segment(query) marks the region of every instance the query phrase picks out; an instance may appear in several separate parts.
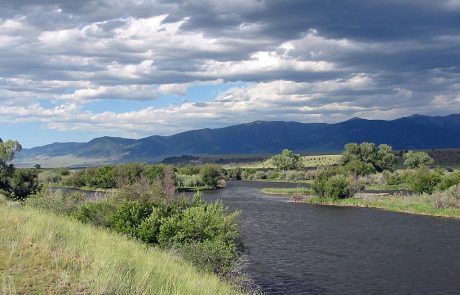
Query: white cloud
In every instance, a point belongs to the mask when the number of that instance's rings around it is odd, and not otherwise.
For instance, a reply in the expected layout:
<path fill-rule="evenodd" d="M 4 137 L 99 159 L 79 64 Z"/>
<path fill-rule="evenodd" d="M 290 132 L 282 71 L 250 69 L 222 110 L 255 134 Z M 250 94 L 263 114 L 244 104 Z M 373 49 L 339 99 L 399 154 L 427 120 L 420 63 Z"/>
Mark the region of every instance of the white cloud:
<path fill-rule="evenodd" d="M 114 99 L 137 100 L 151 100 L 157 97 L 157 89 L 155 86 L 147 85 L 133 85 L 123 86 L 114 86 L 110 87 L 106 86 L 101 86 L 94 88 L 78 89 L 72 94 L 61 95 L 62 99 L 79 101 L 83 100 L 104 99 Z"/>
<path fill-rule="evenodd" d="M 159 86 L 159 91 L 163 93 L 176 95 L 179 96 L 186 96 L 187 94 L 187 85 L 183 84 L 163 84 Z"/>

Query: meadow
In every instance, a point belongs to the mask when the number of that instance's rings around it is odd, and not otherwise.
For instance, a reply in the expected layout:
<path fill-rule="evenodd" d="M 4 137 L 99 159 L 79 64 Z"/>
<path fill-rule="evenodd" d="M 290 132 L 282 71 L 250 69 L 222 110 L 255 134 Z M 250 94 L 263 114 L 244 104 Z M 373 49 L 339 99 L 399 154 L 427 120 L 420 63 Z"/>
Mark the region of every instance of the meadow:
<path fill-rule="evenodd" d="M 200 271 L 171 252 L 152 247 L 129 238 L 64 217 L 59 216 L 33 209 L 20 208 L 2 199 L 0 206 L 0 253 L 1 293 L 6 295 L 13 294 L 178 294 L 240 294 L 237 290 L 210 273 Z"/>

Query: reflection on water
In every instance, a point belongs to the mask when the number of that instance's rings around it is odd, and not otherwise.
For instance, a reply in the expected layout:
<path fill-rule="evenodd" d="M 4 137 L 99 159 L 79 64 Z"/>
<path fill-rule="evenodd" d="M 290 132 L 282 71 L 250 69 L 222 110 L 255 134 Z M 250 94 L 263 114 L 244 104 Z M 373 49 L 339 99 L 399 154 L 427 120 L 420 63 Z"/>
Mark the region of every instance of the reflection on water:
<path fill-rule="evenodd" d="M 206 200 L 222 199 L 231 210 L 243 210 L 240 220 L 242 237 L 248 249 L 249 264 L 246 270 L 261 287 L 264 292 L 271 294 L 332 294 L 458 294 L 460 287 L 460 221 L 387 212 L 379 210 L 356 208 L 322 207 L 314 205 L 286 202 L 284 197 L 266 196 L 260 193 L 261 187 L 280 187 L 293 186 L 288 184 L 269 184 L 241 182 L 229 182 L 226 189 L 204 193 Z"/>

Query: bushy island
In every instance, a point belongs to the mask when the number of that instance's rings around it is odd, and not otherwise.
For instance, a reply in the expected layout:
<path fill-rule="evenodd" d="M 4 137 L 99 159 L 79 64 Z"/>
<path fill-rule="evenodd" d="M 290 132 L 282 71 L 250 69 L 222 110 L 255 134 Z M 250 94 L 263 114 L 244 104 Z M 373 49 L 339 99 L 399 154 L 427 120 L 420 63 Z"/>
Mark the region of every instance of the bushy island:
<path fill-rule="evenodd" d="M 229 213 L 221 201 L 205 202 L 199 191 L 191 198 L 176 192 L 174 172 L 169 167 L 162 167 L 152 180 L 142 174 L 130 173 L 118 178 L 117 189 L 97 200 L 90 200 L 83 194 L 49 190 L 47 186 L 38 182 L 39 167 L 25 170 L 19 169 L 8 163 L 20 148 L 19 143 L 8 141 L 0 144 L 1 167 L 0 232 L 0 269 L 3 274 L 3 292 L 14 294 L 56 293 L 135 294 L 236 294 L 253 288 L 251 282 L 241 271 L 242 260 L 237 220 L 239 212 Z M 73 181 L 77 179 L 93 180 L 96 185 L 108 188 L 114 183 L 109 176 L 116 168 L 101 167 L 88 177 L 87 172 L 69 173 L 63 169 L 60 176 Z M 200 170 L 203 179 L 215 177 L 214 168 L 205 167 Z M 32 176 L 18 181 L 19 171 L 25 171 Z"/>
<path fill-rule="evenodd" d="M 276 189 L 263 188 L 262 192 L 271 194 L 290 195 L 297 201 L 302 200 L 308 203 L 323 205 L 371 207 L 400 212 L 428 215 L 460 218 L 460 171 L 449 168 L 443 168 L 435 165 L 434 160 L 425 152 L 394 152 L 390 146 L 384 144 L 377 146 L 372 143 L 365 142 L 360 144 L 352 143 L 346 145 L 338 164 L 322 167 L 308 171 L 308 175 L 311 180 L 311 192 L 306 188 Z M 285 158 L 284 163 L 296 163 L 289 167 L 298 169 L 299 156 L 285 150 L 278 158 Z M 283 171 L 283 166 L 279 166 L 278 170 Z"/>

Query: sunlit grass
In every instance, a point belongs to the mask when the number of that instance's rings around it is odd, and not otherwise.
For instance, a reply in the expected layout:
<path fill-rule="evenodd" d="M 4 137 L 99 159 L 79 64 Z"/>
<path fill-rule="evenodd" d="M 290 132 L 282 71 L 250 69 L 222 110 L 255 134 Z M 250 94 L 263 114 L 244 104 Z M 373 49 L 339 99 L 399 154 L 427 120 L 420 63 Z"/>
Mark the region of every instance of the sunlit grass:
<path fill-rule="evenodd" d="M 284 195 L 291 196 L 295 194 L 308 194 L 312 191 L 306 188 L 262 188 L 261 191 L 263 193 L 273 195 Z"/>
<path fill-rule="evenodd" d="M 0 280 L 2 294 L 168 294 L 237 294 L 237 291 L 214 275 L 200 272 L 189 264 L 170 254 L 109 232 L 89 226 L 67 218 L 44 213 L 31 209 L 16 208 L 3 204 L 0 208 L 0 272 L 2 276 Z"/>
<path fill-rule="evenodd" d="M 456 218 L 460 218 L 460 208 L 451 207 L 449 208 L 436 208 L 433 196 L 429 195 L 370 195 L 364 194 L 352 198 L 342 199 L 338 199 L 314 197 L 306 199 L 305 202 L 313 204 L 326 205 L 341 206 L 364 207 L 384 209 L 390 211 L 414 214 L 435 216 Z"/>
<path fill-rule="evenodd" d="M 302 156 L 302 163 L 304 167 L 310 168 L 314 168 L 327 166 L 339 164 L 341 159 L 341 155 L 314 155 L 310 156 Z M 239 165 L 234 164 L 226 168 L 237 167 L 252 169 L 266 169 L 275 168 L 270 159 L 263 161 L 259 162 L 247 163 Z"/>

